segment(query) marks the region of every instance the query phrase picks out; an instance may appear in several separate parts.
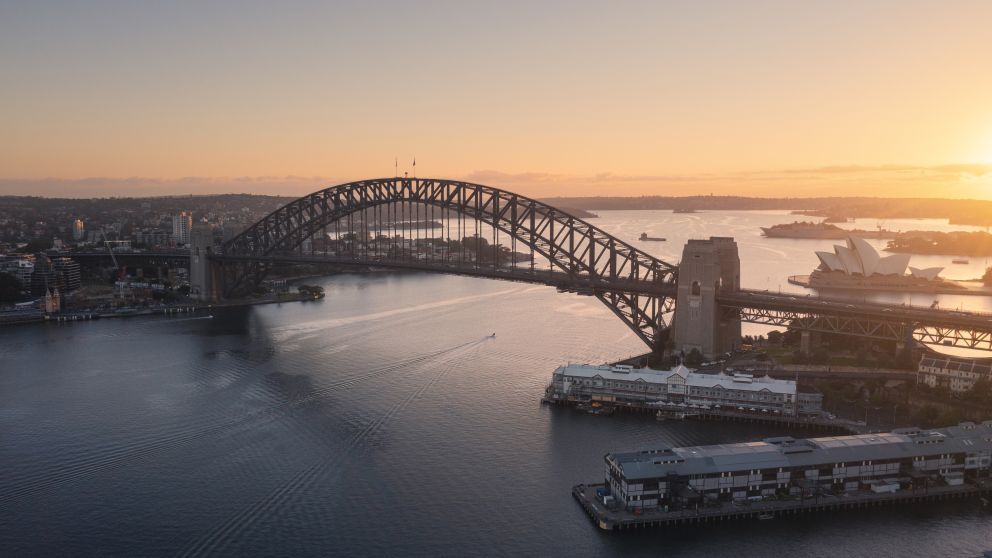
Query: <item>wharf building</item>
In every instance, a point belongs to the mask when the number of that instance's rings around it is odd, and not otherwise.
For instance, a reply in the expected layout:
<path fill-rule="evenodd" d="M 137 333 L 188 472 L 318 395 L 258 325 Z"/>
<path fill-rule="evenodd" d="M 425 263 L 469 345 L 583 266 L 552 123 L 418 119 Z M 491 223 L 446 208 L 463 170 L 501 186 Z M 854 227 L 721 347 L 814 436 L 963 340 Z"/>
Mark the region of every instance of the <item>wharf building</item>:
<path fill-rule="evenodd" d="M 704 410 L 744 411 L 786 416 L 821 413 L 822 394 L 814 391 L 798 390 L 796 382 L 768 377 L 756 377 L 746 374 L 703 374 L 681 365 L 669 370 L 657 370 L 649 368 L 636 368 L 626 365 L 605 365 L 571 364 L 555 369 L 548 391 L 551 400 L 581 403 L 595 401 L 625 405 L 646 406 L 673 404 Z"/>
<path fill-rule="evenodd" d="M 927 430 L 904 428 L 885 433 L 803 439 L 787 437 L 770 438 L 757 442 L 658 449 L 605 455 L 607 486 L 611 503 L 632 511 L 656 509 L 666 510 L 681 509 L 709 501 L 756 501 L 768 498 L 863 492 L 886 494 L 935 486 L 958 486 L 989 478 L 992 461 L 992 420 L 980 424 L 965 423 L 949 428 Z"/>
<path fill-rule="evenodd" d="M 918 365 L 917 382 L 933 387 L 947 387 L 951 392 L 958 393 L 966 392 L 972 389 L 976 382 L 981 379 L 992 380 L 992 359 L 972 359 L 949 357 L 941 355 L 927 355 L 922 358 Z"/>

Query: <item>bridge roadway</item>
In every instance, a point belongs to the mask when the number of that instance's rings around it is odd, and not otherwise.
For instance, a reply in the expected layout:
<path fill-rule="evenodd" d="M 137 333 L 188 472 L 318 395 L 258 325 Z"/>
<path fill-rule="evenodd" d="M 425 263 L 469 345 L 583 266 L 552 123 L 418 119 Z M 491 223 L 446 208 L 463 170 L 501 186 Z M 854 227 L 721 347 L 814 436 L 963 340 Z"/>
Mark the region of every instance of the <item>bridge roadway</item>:
<path fill-rule="evenodd" d="M 423 261 L 413 259 L 397 260 L 287 254 L 276 256 L 237 256 L 213 255 L 210 260 L 220 262 L 245 262 L 291 264 L 326 264 L 361 267 L 378 267 L 413 270 L 510 281 L 542 284 L 555 287 L 562 291 L 592 296 L 610 291 L 616 291 L 645 296 L 675 298 L 676 286 L 670 283 L 659 283 L 618 277 L 614 278 L 593 276 L 543 268 L 531 268 L 529 264 L 505 267 L 498 267 L 491 264 L 471 264 L 451 262 Z"/>
<path fill-rule="evenodd" d="M 924 307 L 809 296 L 770 293 L 763 291 L 741 290 L 733 293 L 719 293 L 717 300 L 727 318 L 737 317 L 746 322 L 778 326 L 792 326 L 805 331 L 848 334 L 871 338 L 907 342 L 913 339 L 923 343 L 974 349 L 992 350 L 992 315 L 982 313 L 940 310 Z"/>
<path fill-rule="evenodd" d="M 992 314 L 939 310 L 922 307 L 788 294 L 743 289 L 736 292 L 721 293 L 716 297 L 725 318 L 778 327 L 795 327 L 807 331 L 846 334 L 905 343 L 914 340 L 924 343 L 992 351 Z M 526 266 L 506 267 L 415 260 L 376 260 L 288 254 L 283 256 L 246 257 L 242 256 L 212 256 L 217 261 L 253 261 L 259 263 L 318 263 L 350 266 L 383 267 L 424 271 L 548 285 L 563 291 L 592 296 L 607 296 L 612 292 L 622 292 L 668 302 L 676 298 L 677 287 L 669 282 L 654 282 L 615 278 L 600 278 Z"/>

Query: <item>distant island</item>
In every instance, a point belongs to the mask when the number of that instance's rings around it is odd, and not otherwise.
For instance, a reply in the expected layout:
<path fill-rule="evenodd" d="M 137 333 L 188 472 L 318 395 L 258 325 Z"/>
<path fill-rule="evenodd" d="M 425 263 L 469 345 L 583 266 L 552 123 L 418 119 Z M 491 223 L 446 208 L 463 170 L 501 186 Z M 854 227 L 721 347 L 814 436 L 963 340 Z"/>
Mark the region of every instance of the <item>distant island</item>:
<path fill-rule="evenodd" d="M 992 256 L 992 234 L 985 232 L 970 232 L 958 231 L 952 232 L 922 231 L 910 231 L 900 234 L 889 242 L 885 250 L 891 252 L 919 254 L 953 255 L 968 256 Z"/>
<path fill-rule="evenodd" d="M 685 197 L 653 196 L 630 197 L 601 196 L 597 197 L 568 197 L 548 198 L 543 200 L 553 206 L 581 209 L 620 210 L 646 209 L 655 210 L 797 210 L 808 216 L 843 218 L 848 220 L 864 218 L 877 219 L 911 219 L 924 218 L 947 219 L 950 224 L 992 226 L 992 201 L 967 199 L 842 197 L 798 198 L 765 198 L 734 196 L 689 196 Z"/>
<path fill-rule="evenodd" d="M 559 207 L 557 208 L 572 215 L 575 217 L 586 219 L 594 218 L 598 218 L 598 215 L 590 211 L 583 209 L 571 207 Z"/>
<path fill-rule="evenodd" d="M 803 221 L 786 224 L 780 224 L 769 227 L 761 227 L 764 236 L 771 238 L 810 239 L 841 239 L 852 235 L 862 238 L 872 238 L 879 239 L 896 237 L 898 233 L 880 228 L 875 230 L 864 230 L 856 229 L 852 230 L 841 228 L 825 221 L 820 223 Z"/>

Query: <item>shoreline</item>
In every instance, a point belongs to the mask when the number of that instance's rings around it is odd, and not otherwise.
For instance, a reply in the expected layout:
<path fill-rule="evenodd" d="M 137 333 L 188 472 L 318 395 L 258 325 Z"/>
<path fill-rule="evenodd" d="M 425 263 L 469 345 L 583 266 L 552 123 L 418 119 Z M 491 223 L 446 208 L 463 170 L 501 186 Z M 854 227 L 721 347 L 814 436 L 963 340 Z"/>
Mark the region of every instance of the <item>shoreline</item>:
<path fill-rule="evenodd" d="M 148 308 L 133 307 L 120 309 L 116 311 L 106 312 L 93 311 L 85 312 L 67 312 L 55 314 L 35 313 L 26 313 L 6 319 L 0 313 L 0 328 L 39 323 L 70 323 L 82 321 L 150 316 L 171 316 L 183 314 L 195 314 L 203 310 L 210 310 L 214 308 L 231 308 L 291 302 L 301 302 L 316 301 L 312 296 L 300 293 L 288 293 L 275 298 L 257 299 L 242 299 L 209 303 L 186 303 L 164 307 Z"/>

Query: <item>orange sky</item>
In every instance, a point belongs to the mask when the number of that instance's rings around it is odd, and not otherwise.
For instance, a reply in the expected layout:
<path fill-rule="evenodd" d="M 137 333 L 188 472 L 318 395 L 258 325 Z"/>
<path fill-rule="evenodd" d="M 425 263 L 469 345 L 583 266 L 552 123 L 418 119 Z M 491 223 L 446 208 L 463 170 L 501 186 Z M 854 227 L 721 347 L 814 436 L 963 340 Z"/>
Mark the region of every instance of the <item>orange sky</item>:
<path fill-rule="evenodd" d="M 227 191 L 298 195 L 331 183 L 392 174 L 395 155 L 403 173 L 416 155 L 420 175 L 470 179 L 535 195 L 681 195 L 698 193 L 799 196 L 863 194 L 992 198 L 992 2 L 707 2 L 693 3 L 623 2 L 612 4 L 573 2 L 363 2 L 345 6 L 303 2 L 78 3 L 41 0 L 0 6 L 0 189 L 0 194 L 127 195 Z"/>

